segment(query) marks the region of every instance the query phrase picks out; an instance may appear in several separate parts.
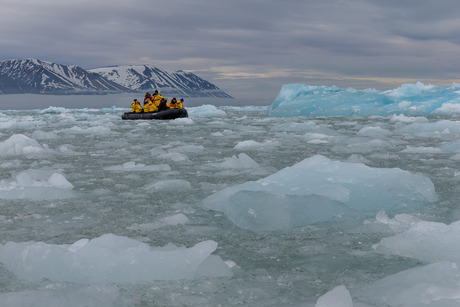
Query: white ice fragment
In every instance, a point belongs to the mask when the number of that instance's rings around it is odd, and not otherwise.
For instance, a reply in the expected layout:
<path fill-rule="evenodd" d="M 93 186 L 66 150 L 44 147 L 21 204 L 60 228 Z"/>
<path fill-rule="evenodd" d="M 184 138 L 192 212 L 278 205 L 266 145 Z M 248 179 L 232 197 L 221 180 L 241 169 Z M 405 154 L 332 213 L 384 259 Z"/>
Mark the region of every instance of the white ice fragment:
<path fill-rule="evenodd" d="M 346 287 L 342 285 L 336 287 L 319 298 L 316 303 L 315 307 L 353 307 L 352 299 L 350 294 Z"/>
<path fill-rule="evenodd" d="M 146 185 L 144 188 L 149 191 L 172 191 L 170 192 L 179 191 L 188 191 L 192 189 L 190 182 L 180 179 L 174 179 L 172 180 L 167 180 L 161 181 Z"/>
<path fill-rule="evenodd" d="M 89 239 L 84 238 L 74 243 L 68 247 L 69 251 L 73 252 L 77 252 L 77 251 L 85 246 L 89 243 Z"/>
<path fill-rule="evenodd" d="M 244 153 L 241 153 L 237 155 L 239 156 L 233 156 L 229 158 L 224 158 L 224 161 L 219 163 L 210 163 L 206 165 L 216 168 L 223 169 L 244 169 L 259 168 L 260 166 L 257 162 L 252 159 L 251 157 Z"/>
<path fill-rule="evenodd" d="M 438 262 L 424 266 L 417 267 L 388 276 L 371 284 L 355 294 L 360 301 L 369 302 L 373 306 L 401 306 L 408 307 L 431 306 L 441 307 L 448 306 L 460 306 L 460 286 L 458 280 L 460 273 L 457 263 L 447 262 Z"/>
<path fill-rule="evenodd" d="M 217 249 L 217 243 L 213 241 L 203 241 L 190 248 L 178 247 L 171 244 L 164 247 L 152 247 L 142 242 L 125 237 L 111 234 L 106 234 L 91 240 L 80 240 L 71 245 L 65 244 L 60 245 L 41 242 L 26 242 L 22 243 L 8 242 L 0 247 L 0 260 L 8 270 L 12 272 L 20 278 L 32 281 L 38 281 L 44 278 L 56 281 L 91 284 L 104 283 L 137 283 L 150 282 L 156 280 L 167 280 L 190 279 L 200 276 L 232 276 L 231 269 L 217 256 L 210 255 Z"/>
<path fill-rule="evenodd" d="M 202 105 L 200 106 L 187 108 L 189 116 L 193 118 L 194 117 L 219 117 L 226 116 L 226 112 L 212 105 Z"/>
<path fill-rule="evenodd" d="M 276 142 L 269 140 L 262 143 L 252 140 L 248 140 L 244 141 L 241 141 L 233 148 L 240 151 L 252 150 L 271 149 L 274 147 L 276 147 L 280 145 Z"/>
<path fill-rule="evenodd" d="M 37 154 L 42 154 L 48 151 L 35 140 L 28 137 L 22 134 L 15 134 L 10 137 L 6 140 L 0 143 L 0 156 L 10 156 L 23 155 L 27 157 L 31 157 Z"/>
<path fill-rule="evenodd" d="M 142 163 L 137 163 L 133 161 L 129 161 L 121 165 L 111 166 L 103 168 L 110 171 L 121 172 L 140 172 L 138 171 L 145 172 L 159 172 L 170 171 L 171 169 L 170 165 L 166 164 L 148 165 L 146 165 Z"/>
<path fill-rule="evenodd" d="M 189 222 L 189 219 L 183 214 L 180 213 L 172 216 L 168 216 L 163 219 L 165 224 L 169 225 L 173 225 L 173 226 L 181 224 L 185 224 Z"/>
<path fill-rule="evenodd" d="M 52 186 L 63 189 L 71 189 L 74 187 L 62 174 L 56 173 L 54 173 L 49 177 L 48 182 L 51 186 Z"/>
<path fill-rule="evenodd" d="M 460 262 L 460 220 L 449 225 L 441 223 L 433 222 L 419 221 L 413 225 L 407 230 L 392 237 L 382 239 L 379 243 L 374 245 L 373 248 L 380 253 L 397 255 L 415 258 L 428 262 L 445 261 Z"/>

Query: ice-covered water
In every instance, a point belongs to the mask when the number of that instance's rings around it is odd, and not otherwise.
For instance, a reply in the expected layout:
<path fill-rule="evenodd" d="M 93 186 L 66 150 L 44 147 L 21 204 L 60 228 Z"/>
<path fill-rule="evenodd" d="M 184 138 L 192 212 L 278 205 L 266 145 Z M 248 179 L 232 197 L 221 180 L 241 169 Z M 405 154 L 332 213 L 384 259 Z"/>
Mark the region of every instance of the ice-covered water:
<path fill-rule="evenodd" d="M 267 117 L 268 107 L 215 107 L 207 105 L 189 108 L 189 118 L 167 121 L 121 121 L 124 108 L 89 109 L 49 108 L 30 111 L 1 111 L 0 118 L 0 300 L 2 306 L 37 305 L 45 306 L 293 306 L 459 306 L 460 302 L 458 236 L 460 177 L 460 118 L 453 113 L 413 117 L 407 115 L 310 117 Z"/>

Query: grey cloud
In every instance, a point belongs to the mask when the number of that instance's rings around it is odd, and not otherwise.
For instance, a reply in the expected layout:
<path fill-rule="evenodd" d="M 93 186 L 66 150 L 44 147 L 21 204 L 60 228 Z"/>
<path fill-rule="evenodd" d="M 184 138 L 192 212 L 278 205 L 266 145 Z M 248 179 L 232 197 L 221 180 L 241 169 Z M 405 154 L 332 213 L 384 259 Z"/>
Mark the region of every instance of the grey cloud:
<path fill-rule="evenodd" d="M 369 84 L 374 84 L 373 78 L 422 78 L 438 79 L 455 78 L 460 64 L 456 59 L 459 52 L 460 37 L 456 28 L 460 2 L 449 0 L 438 2 L 429 0 L 411 1 L 389 0 L 327 0 L 323 1 L 283 0 L 173 0 L 97 1 L 23 0 L 19 2 L 10 1 L 3 5 L 0 14 L 0 43 L 2 47 L 1 59 L 33 57 L 65 64 L 73 64 L 88 68 L 121 64 L 152 64 L 161 68 L 193 70 L 223 88 L 227 83 L 232 89 L 222 88 L 234 96 L 240 92 L 249 93 L 248 80 L 228 80 L 216 71 L 230 67 L 255 74 L 273 73 L 270 81 L 254 79 L 253 83 L 270 85 L 266 92 L 274 91 L 275 83 L 310 82 L 316 79 L 297 77 L 305 71 L 319 71 L 317 82 L 329 82 L 336 76 L 347 77 L 334 80 L 349 80 L 349 86 L 362 86 L 362 77 L 370 77 Z M 324 79 L 323 74 L 331 74 L 331 79 Z M 288 71 L 293 72 L 293 77 L 285 77 Z"/>

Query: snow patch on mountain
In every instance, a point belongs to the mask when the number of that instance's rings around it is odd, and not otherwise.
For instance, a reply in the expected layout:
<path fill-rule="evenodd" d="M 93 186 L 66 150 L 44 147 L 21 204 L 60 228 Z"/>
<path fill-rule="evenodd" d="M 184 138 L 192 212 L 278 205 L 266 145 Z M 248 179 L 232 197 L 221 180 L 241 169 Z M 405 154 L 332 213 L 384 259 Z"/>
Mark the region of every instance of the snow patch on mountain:
<path fill-rule="evenodd" d="M 165 95 L 174 94 L 192 97 L 211 97 L 232 98 L 216 86 L 192 73 L 188 73 L 181 70 L 171 73 L 157 67 L 146 65 L 130 65 L 128 66 L 116 66 L 92 69 L 89 71 L 97 73 L 112 81 L 132 90 L 132 91 L 141 92 L 158 90 Z"/>

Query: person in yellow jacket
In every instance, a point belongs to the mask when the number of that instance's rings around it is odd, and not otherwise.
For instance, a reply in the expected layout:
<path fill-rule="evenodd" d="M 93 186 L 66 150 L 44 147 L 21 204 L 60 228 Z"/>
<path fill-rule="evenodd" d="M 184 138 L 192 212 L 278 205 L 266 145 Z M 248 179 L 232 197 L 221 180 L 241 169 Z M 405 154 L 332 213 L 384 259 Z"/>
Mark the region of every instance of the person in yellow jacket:
<path fill-rule="evenodd" d="M 162 98 L 163 100 L 163 96 L 157 92 L 159 91 L 157 90 L 156 89 L 154 93 L 151 98 L 152 100 L 153 98 L 153 102 L 157 108 L 159 107 L 161 100 Z"/>
<path fill-rule="evenodd" d="M 136 99 L 135 98 L 131 104 L 133 114 L 134 113 L 141 113 L 143 110 L 142 106 L 141 106 L 139 101 Z"/>
<path fill-rule="evenodd" d="M 176 104 L 176 108 L 183 108 L 183 104 L 184 100 L 182 97 Z"/>
<path fill-rule="evenodd" d="M 150 100 L 148 100 L 144 106 L 144 112 L 154 112 L 158 111 L 158 107 Z"/>
<path fill-rule="evenodd" d="M 171 109 L 176 108 L 177 108 L 176 105 L 177 101 L 176 98 L 174 98 L 169 102 L 167 103 L 167 107 Z"/>

